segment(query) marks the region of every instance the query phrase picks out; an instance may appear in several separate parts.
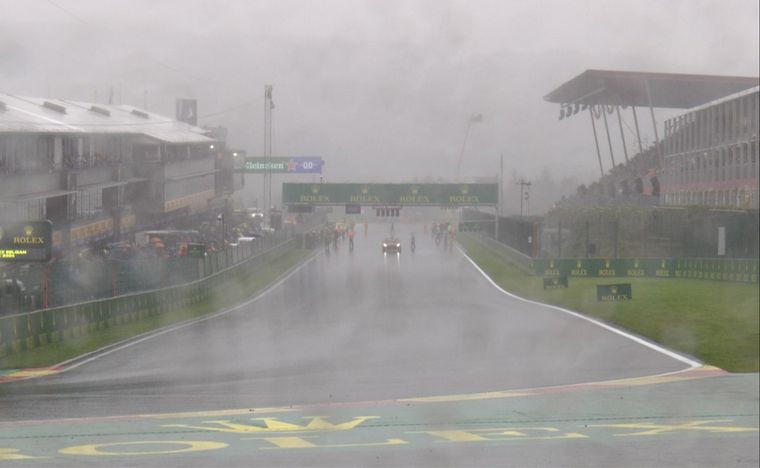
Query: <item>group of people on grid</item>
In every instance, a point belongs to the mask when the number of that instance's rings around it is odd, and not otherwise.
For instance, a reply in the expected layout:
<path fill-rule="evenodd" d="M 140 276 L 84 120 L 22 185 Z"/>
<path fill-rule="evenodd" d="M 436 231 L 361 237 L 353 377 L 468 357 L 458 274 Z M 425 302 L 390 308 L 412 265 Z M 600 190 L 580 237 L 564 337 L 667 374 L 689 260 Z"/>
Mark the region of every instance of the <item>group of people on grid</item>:
<path fill-rule="evenodd" d="M 320 231 L 311 231 L 310 236 L 318 238 L 320 243 L 324 246 L 328 253 L 331 248 L 337 249 L 340 241 L 344 241 L 348 238 L 348 247 L 351 252 L 354 247 L 354 240 L 356 233 L 356 225 L 354 221 L 350 221 L 346 223 L 340 223 L 342 222 L 326 224 Z M 456 236 L 456 230 L 453 224 L 448 222 L 441 222 L 430 224 L 430 232 L 437 246 L 443 243 L 444 248 L 453 246 Z M 417 244 L 414 233 L 410 233 L 410 245 L 413 252 Z M 368 230 L 368 225 L 366 221 L 363 225 L 364 234 L 366 237 Z M 392 223 L 390 232 L 391 236 L 395 236 L 395 229 Z M 426 223 L 423 228 L 426 234 L 428 230 L 428 225 Z"/>
<path fill-rule="evenodd" d="M 444 247 L 452 246 L 456 238 L 456 231 L 452 223 L 446 222 L 439 223 L 433 223 L 431 229 L 431 234 L 437 246 L 443 242 Z"/>

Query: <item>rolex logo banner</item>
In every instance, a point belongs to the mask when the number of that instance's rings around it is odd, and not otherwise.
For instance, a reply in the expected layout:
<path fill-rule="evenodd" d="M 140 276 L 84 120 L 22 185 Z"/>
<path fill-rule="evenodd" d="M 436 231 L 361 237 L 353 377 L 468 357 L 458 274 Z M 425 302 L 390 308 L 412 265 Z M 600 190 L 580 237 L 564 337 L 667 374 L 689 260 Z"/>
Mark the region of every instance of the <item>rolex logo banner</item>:
<path fill-rule="evenodd" d="M 597 285 L 597 300 L 601 302 L 608 302 L 630 300 L 632 299 L 632 289 L 630 283 L 623 283 L 621 284 Z"/>

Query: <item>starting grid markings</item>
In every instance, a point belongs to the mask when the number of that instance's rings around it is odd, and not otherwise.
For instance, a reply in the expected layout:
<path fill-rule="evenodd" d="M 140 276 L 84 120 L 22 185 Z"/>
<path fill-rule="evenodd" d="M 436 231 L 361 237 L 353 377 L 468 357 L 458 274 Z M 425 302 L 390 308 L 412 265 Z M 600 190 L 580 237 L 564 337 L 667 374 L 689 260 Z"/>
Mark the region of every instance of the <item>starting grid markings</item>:
<path fill-rule="evenodd" d="M 358 416 L 340 421 L 331 421 L 327 417 L 309 416 L 285 421 L 275 417 L 253 418 L 242 420 L 212 420 L 191 424 L 161 424 L 141 436 L 138 432 L 123 441 L 125 435 L 114 434 L 82 435 L 62 437 L 68 444 L 36 453 L 41 437 L 51 441 L 51 436 L 35 437 L 31 435 L 0 439 L 0 461 L 43 459 L 64 460 L 65 456 L 82 457 L 127 457 L 154 456 L 216 451 L 221 449 L 242 450 L 295 450 L 334 449 L 435 444 L 508 443 L 538 443 L 542 441 L 568 441 L 607 438 L 621 440 L 633 438 L 670 437 L 700 434 L 743 434 L 758 433 L 758 427 L 742 424 L 731 418 L 664 421 L 611 422 L 600 424 L 563 423 L 560 427 L 540 424 L 534 425 L 488 423 L 488 427 L 442 426 L 424 430 L 411 430 L 403 424 L 387 423 L 377 416 Z M 84 439 L 98 437 L 98 441 L 69 445 L 73 437 Z M 31 443 L 30 448 L 6 446 L 13 440 Z M 193 438 L 214 440 L 188 440 L 188 433 Z M 752 421 L 756 421 L 756 416 L 747 415 Z"/>

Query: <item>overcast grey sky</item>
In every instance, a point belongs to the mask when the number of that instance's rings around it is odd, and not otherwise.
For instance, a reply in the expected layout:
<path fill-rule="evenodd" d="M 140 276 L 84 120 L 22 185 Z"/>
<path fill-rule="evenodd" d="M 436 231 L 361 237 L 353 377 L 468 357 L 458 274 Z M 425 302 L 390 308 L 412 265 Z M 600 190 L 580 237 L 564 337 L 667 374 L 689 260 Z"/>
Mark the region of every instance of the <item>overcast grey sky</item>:
<path fill-rule="evenodd" d="M 453 177 L 470 115 L 483 114 L 483 123 L 473 125 L 465 150 L 462 174 L 468 176 L 495 174 L 500 153 L 504 153 L 506 175 L 516 172 L 533 178 L 547 167 L 558 177 L 569 174 L 587 182 L 599 176 L 589 119 L 578 117 L 558 122 L 558 106 L 543 101 L 543 95 L 588 68 L 758 76 L 758 0 L 609 1 L 355 0 L 198 1 L 194 0 L 0 0 L 0 92 L 106 102 L 111 85 L 117 90 L 117 101 L 142 106 L 146 96 L 148 109 L 173 116 L 175 97 L 197 97 L 203 123 L 230 127 L 230 142 L 254 155 L 263 152 L 263 85 L 274 84 L 274 152 L 281 155 L 321 155 L 327 160 L 326 175 L 330 180 L 399 181 L 426 176 Z"/>

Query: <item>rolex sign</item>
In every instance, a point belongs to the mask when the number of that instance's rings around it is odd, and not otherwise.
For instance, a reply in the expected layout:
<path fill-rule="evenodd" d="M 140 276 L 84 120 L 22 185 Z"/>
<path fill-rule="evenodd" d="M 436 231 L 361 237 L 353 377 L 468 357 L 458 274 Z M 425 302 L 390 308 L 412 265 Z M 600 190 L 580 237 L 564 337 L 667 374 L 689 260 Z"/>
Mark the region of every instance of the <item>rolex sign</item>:
<path fill-rule="evenodd" d="M 46 262 L 50 260 L 52 252 L 52 223 L 48 221 L 31 221 L 12 225 L 0 225 L 0 261 L 11 262 Z"/>

